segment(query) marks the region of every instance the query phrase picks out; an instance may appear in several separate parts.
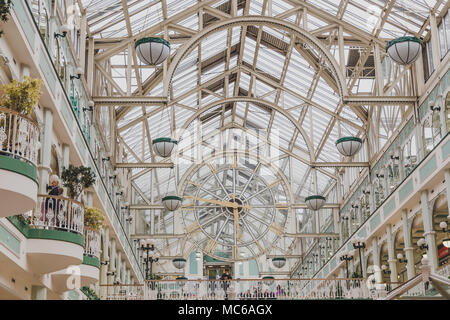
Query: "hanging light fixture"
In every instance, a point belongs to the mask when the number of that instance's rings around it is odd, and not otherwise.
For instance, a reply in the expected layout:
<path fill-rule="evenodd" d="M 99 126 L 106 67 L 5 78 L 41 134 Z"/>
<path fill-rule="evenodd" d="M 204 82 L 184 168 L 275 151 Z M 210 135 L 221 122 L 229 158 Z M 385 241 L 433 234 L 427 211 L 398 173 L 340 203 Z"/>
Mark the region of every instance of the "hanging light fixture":
<path fill-rule="evenodd" d="M 418 57 L 421 50 L 422 45 L 422 41 L 418 38 L 413 36 L 403 36 L 405 37 L 400 37 L 393 40 L 389 41 L 386 47 L 386 51 L 391 59 L 397 63 L 403 65 L 408 65 L 414 62 Z"/>
<path fill-rule="evenodd" d="M 153 149 L 156 154 L 161 157 L 166 158 L 170 156 L 174 148 L 178 143 L 178 141 L 174 139 L 166 137 L 161 137 L 163 138 L 157 138 L 152 141 Z"/>
<path fill-rule="evenodd" d="M 183 276 L 179 276 L 181 277 L 177 277 L 176 280 L 180 280 L 181 281 L 177 281 L 177 283 L 180 287 L 184 287 L 186 283 L 187 278 Z"/>
<path fill-rule="evenodd" d="M 348 137 L 343 137 L 337 140 L 335 144 L 339 152 L 344 156 L 350 157 L 356 154 L 360 149 L 362 145 L 362 141 L 360 138 L 351 136 L 346 136 Z"/>
<path fill-rule="evenodd" d="M 177 196 L 171 195 L 170 195 L 162 198 L 162 203 L 165 208 L 170 211 L 175 211 L 180 207 L 182 202 L 182 198 Z"/>
<path fill-rule="evenodd" d="M 447 228 L 448 225 L 447 224 L 445 221 L 441 221 L 443 222 L 440 222 L 440 227 L 442 230 L 442 232 L 444 232 L 448 234 L 449 230 Z M 445 247 L 450 248 L 450 238 L 446 237 L 448 238 L 443 239 L 443 241 L 442 242 Z"/>
<path fill-rule="evenodd" d="M 158 65 L 162 63 L 166 60 L 170 53 L 170 43 L 166 40 L 156 37 L 146 37 L 136 41 L 135 44 L 136 53 L 141 62 L 150 65 Z"/>
<path fill-rule="evenodd" d="M 277 268 L 281 268 L 285 266 L 286 262 L 286 258 L 282 257 L 276 257 L 272 259 L 272 261 L 273 265 Z"/>
<path fill-rule="evenodd" d="M 272 276 L 266 276 L 262 278 L 262 279 L 266 285 L 271 286 L 274 282 L 274 277 Z"/>
<path fill-rule="evenodd" d="M 310 210 L 312 210 L 316 211 L 322 208 L 325 203 L 326 199 L 326 198 L 320 195 L 312 195 L 305 198 L 305 200 L 306 204 Z"/>
<path fill-rule="evenodd" d="M 176 258 L 172 260 L 172 262 L 175 268 L 179 269 L 183 269 L 184 268 L 186 263 L 186 259 L 182 258 Z"/>

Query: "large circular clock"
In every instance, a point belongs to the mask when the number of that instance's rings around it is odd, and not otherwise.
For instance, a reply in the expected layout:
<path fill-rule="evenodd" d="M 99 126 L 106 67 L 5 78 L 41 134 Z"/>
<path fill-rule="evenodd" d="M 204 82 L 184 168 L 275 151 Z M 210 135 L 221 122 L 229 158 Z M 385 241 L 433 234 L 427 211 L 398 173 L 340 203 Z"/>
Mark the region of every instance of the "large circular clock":
<path fill-rule="evenodd" d="M 183 194 L 183 218 L 186 230 L 189 234 L 191 240 L 206 254 L 220 260 L 229 261 L 247 260 L 260 256 L 270 249 L 284 231 L 288 210 L 289 196 L 286 179 L 280 170 L 261 161 L 248 159 L 242 162 L 238 161 L 240 156 L 236 153 L 233 157 L 213 159 L 194 166 L 185 176 Z"/>

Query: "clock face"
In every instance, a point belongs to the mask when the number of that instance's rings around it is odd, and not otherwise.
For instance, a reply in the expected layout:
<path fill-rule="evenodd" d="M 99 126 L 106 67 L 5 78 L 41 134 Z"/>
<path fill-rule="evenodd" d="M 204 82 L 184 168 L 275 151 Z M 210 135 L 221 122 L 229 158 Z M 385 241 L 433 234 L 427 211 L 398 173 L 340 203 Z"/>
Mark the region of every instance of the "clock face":
<path fill-rule="evenodd" d="M 183 193 L 184 202 L 183 209 L 183 217 L 186 229 L 194 243 L 206 254 L 220 260 L 231 261 L 248 260 L 264 254 L 277 240 L 284 231 L 288 210 L 287 206 L 288 200 L 286 190 L 285 181 L 276 170 L 260 162 L 253 161 L 253 163 L 247 162 L 243 165 L 208 162 L 197 166 L 188 174 Z"/>

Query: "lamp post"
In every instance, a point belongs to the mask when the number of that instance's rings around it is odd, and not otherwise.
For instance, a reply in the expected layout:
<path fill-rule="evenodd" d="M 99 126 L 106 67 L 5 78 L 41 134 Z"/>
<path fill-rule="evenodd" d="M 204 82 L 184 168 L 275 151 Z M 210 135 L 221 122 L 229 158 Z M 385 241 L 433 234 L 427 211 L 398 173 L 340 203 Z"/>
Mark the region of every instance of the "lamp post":
<path fill-rule="evenodd" d="M 359 257 L 359 262 L 360 266 L 361 276 L 363 276 L 363 269 L 362 258 L 361 249 L 363 249 L 366 247 L 365 244 L 361 238 L 357 237 L 355 237 L 353 241 L 353 245 L 354 249 L 358 249 Z"/>
<path fill-rule="evenodd" d="M 346 265 L 346 278 L 350 278 L 349 277 L 348 262 L 352 260 L 353 258 L 353 256 L 351 256 L 346 252 L 345 252 L 340 256 L 340 260 L 343 261 L 345 261 Z"/>
<path fill-rule="evenodd" d="M 145 265 L 145 269 L 146 279 L 149 280 L 149 278 L 152 274 L 152 264 L 155 262 L 159 261 L 159 258 L 154 258 L 150 255 L 150 251 L 154 251 L 155 250 L 155 246 L 153 244 L 152 245 L 150 240 L 141 240 L 140 242 L 140 246 L 138 249 L 143 251 L 142 258 L 143 256 L 143 261 Z"/>

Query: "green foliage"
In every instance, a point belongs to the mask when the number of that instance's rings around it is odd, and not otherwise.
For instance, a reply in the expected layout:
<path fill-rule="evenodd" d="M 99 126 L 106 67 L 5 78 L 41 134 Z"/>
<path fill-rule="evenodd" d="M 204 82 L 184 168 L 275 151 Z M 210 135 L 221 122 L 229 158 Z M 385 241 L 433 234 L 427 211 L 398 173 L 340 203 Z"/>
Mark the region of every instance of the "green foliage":
<path fill-rule="evenodd" d="M 38 102 L 41 94 L 40 88 L 42 84 L 42 79 L 35 79 L 25 76 L 23 81 L 19 82 L 17 80 L 13 80 L 11 83 L 3 85 L 1 88 L 3 93 L 0 101 L 0 105 L 3 107 L 8 108 L 22 114 L 29 116 Z"/>
<path fill-rule="evenodd" d="M 0 20 L 4 22 L 6 22 L 9 20 L 9 16 L 12 4 L 12 0 L 0 0 Z M 0 30 L 0 38 L 3 34 L 3 30 Z"/>
<path fill-rule="evenodd" d="M 90 288 L 86 286 L 85 286 L 80 289 L 85 295 L 86 295 L 89 300 L 100 300 L 96 294 L 95 291 Z"/>
<path fill-rule="evenodd" d="M 69 165 L 69 168 L 64 168 L 62 172 L 61 178 L 63 182 L 63 186 L 68 188 L 68 193 L 71 198 L 77 200 L 83 190 L 93 185 L 95 182 L 96 174 L 90 169 L 92 168 L 82 166 L 78 167 L 72 166 L 74 165 Z"/>
<path fill-rule="evenodd" d="M 92 208 L 85 207 L 84 218 L 84 225 L 88 227 L 97 231 L 99 231 L 103 228 L 104 224 L 105 218 L 104 214 L 98 209 L 94 207 Z"/>

